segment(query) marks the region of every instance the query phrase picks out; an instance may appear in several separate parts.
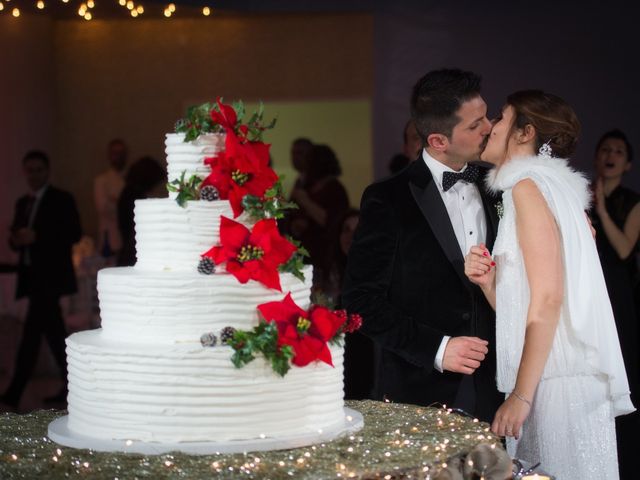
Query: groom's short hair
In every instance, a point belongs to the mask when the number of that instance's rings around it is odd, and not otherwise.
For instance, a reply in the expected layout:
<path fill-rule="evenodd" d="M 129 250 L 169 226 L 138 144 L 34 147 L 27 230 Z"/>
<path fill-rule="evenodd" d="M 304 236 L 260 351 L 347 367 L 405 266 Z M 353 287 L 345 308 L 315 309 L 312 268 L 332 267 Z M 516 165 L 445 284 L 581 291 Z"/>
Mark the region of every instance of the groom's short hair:
<path fill-rule="evenodd" d="M 463 103 L 480 95 L 481 83 L 481 77 L 475 73 L 458 69 L 442 69 L 429 72 L 420 79 L 413 88 L 411 99 L 411 114 L 419 134 L 425 142 L 430 134 L 439 133 L 451 138 L 453 129 L 460 120 L 456 113 Z"/>

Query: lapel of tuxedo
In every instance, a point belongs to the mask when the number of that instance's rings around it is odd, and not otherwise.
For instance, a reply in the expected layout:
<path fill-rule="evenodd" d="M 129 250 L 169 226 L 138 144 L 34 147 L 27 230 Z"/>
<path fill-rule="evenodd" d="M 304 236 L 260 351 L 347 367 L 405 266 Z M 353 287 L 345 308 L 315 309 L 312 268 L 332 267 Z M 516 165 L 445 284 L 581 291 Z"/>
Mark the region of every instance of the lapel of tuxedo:
<path fill-rule="evenodd" d="M 420 159 L 412 163 L 412 173 L 409 185 L 412 195 L 449 261 L 465 286 L 470 290 L 473 286 L 464 273 L 464 259 L 444 203 L 430 172 L 424 161 Z"/>

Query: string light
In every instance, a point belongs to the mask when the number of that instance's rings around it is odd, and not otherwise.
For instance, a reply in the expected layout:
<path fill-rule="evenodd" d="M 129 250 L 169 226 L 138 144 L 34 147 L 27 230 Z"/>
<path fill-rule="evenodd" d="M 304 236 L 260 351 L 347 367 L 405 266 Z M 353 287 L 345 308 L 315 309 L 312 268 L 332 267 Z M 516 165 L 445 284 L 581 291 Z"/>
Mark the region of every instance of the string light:
<path fill-rule="evenodd" d="M 119 5 L 128 9 L 131 16 L 135 18 L 146 12 L 144 6 L 140 4 L 136 5 L 136 0 L 117 0 Z M 93 19 L 93 14 L 89 11 L 96 7 L 96 0 L 83 0 L 87 3 L 80 4 L 76 11 L 77 14 L 87 20 Z M 10 6 L 12 0 L 0 0 L 0 12 L 9 9 L 13 17 L 18 17 L 22 14 L 21 10 L 17 6 L 12 8 Z M 175 3 L 167 3 L 163 10 L 163 16 L 170 19 L 177 10 L 177 7 Z M 207 17 L 213 14 L 213 8 L 209 6 L 195 7 L 200 9 L 200 14 Z M 32 0 L 37 10 L 44 10 L 47 6 L 46 0 Z M 61 0 L 62 3 L 69 4 L 71 0 Z M 190 11 L 196 15 L 198 11 L 194 9 Z"/>

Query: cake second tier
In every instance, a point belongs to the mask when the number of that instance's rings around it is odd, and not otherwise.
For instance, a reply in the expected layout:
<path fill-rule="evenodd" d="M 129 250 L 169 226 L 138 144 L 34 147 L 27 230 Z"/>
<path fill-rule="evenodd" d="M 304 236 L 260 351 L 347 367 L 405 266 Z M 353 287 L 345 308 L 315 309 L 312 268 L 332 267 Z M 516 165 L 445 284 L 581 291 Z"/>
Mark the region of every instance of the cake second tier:
<path fill-rule="evenodd" d="M 176 270 L 188 272 L 196 271 L 201 255 L 219 242 L 220 219 L 223 215 L 233 220 L 233 215 L 229 202 L 225 200 L 213 201 L 190 201 L 182 208 L 174 200 L 166 199 L 144 199 L 135 202 L 135 219 L 137 268 L 148 270 Z M 255 222 L 242 215 L 234 220 L 249 227 Z"/>
<path fill-rule="evenodd" d="M 309 308 L 312 279 L 312 266 L 304 268 L 305 282 L 288 273 L 280 274 L 282 292 L 268 288 L 252 280 L 243 285 L 231 274 L 202 275 L 196 272 L 151 272 L 132 267 L 108 268 L 98 272 L 98 292 L 103 332 L 103 338 L 116 341 L 152 344 L 169 344 L 185 342 L 198 343 L 202 333 L 212 332 L 217 336 L 224 327 L 231 326 L 237 329 L 250 329 L 258 324 L 257 306 L 263 303 L 282 300 L 289 291 L 294 301 L 303 309 Z"/>

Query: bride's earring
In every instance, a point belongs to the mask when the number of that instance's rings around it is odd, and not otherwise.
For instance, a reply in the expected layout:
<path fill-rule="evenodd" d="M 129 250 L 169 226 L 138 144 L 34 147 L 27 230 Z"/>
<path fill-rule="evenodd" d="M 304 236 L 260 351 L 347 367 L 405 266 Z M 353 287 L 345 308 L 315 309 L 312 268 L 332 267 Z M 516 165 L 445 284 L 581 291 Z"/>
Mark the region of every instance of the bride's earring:
<path fill-rule="evenodd" d="M 539 155 L 549 157 L 553 156 L 552 155 L 552 149 L 550 145 L 551 140 L 550 140 L 544 144 L 540 147 L 538 151 Z"/>

